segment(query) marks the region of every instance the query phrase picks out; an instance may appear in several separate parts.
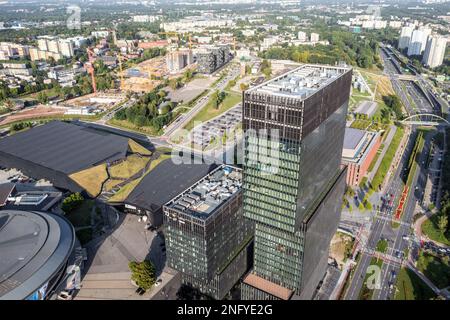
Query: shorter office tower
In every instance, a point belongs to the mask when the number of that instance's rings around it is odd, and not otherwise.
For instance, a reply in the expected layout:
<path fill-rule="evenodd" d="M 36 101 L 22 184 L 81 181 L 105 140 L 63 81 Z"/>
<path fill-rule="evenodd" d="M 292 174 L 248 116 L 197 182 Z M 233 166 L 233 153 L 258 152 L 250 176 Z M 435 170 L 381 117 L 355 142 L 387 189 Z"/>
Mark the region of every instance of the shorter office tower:
<path fill-rule="evenodd" d="M 347 166 L 347 177 L 346 181 L 349 186 L 358 186 L 362 179 L 366 174 L 370 165 L 374 159 L 381 144 L 381 135 L 376 132 L 372 132 L 350 128 L 346 128 L 345 131 L 342 159 L 342 165 Z"/>
<path fill-rule="evenodd" d="M 198 67 L 197 71 L 201 73 L 211 74 L 212 73 L 230 61 L 230 49 L 229 45 L 219 45 L 215 46 L 207 46 L 200 49 L 196 54 Z"/>
<path fill-rule="evenodd" d="M 429 36 L 427 42 L 422 62 L 425 65 L 431 68 L 439 67 L 443 62 L 445 54 L 447 42 L 447 39 L 441 36 Z"/>
<path fill-rule="evenodd" d="M 188 49 L 184 50 L 179 50 L 173 51 L 168 53 L 166 57 L 166 62 L 167 68 L 170 73 L 177 73 L 187 66 L 192 64 L 193 62 L 193 57 L 192 50 Z"/>
<path fill-rule="evenodd" d="M 164 214 L 164 227 L 167 252 L 167 262 L 168 266 L 182 273 L 182 282 L 215 299 L 223 299 L 226 295 L 251 266 L 252 255 L 253 223 L 243 217 L 242 208 L 242 173 L 241 169 L 225 165 L 222 165 L 167 203 L 163 208 Z"/>

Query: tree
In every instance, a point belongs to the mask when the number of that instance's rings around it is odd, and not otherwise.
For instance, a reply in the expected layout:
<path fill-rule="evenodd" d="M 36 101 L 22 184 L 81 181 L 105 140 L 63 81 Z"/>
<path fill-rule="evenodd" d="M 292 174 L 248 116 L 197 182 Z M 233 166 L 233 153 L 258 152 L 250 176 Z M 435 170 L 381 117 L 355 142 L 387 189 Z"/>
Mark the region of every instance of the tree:
<path fill-rule="evenodd" d="M 445 234 L 448 224 L 448 217 L 446 215 L 442 214 L 438 217 L 438 228 L 443 236 L 443 234 Z"/>
<path fill-rule="evenodd" d="M 145 260 L 141 262 L 135 262 L 133 261 L 129 263 L 129 268 L 132 273 L 131 278 L 141 289 L 147 290 L 151 288 L 156 281 L 155 268 L 153 264 L 149 260 Z"/>
<path fill-rule="evenodd" d="M 41 91 L 40 93 L 39 91 L 37 98 L 39 102 L 39 103 L 44 104 L 48 103 L 48 94 L 47 96 L 46 92 Z"/>
<path fill-rule="evenodd" d="M 249 87 L 249 85 L 244 83 L 241 83 L 240 86 L 241 91 L 244 91 L 248 89 Z"/>
<path fill-rule="evenodd" d="M 84 200 L 83 196 L 80 193 L 76 192 L 78 193 L 73 193 L 64 199 L 62 203 L 61 208 L 66 214 L 71 212 L 78 208 L 82 203 Z"/>
<path fill-rule="evenodd" d="M 364 209 L 364 206 L 362 202 L 360 202 L 358 207 L 359 211 L 364 211 L 365 207 Z"/>

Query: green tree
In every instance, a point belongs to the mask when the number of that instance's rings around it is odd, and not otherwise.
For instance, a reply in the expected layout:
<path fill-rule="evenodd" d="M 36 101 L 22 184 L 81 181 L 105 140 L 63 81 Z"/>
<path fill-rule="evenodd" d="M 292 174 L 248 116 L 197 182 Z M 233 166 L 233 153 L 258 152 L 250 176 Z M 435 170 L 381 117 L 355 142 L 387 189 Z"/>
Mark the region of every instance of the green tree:
<path fill-rule="evenodd" d="M 442 214 L 438 217 L 438 229 L 440 230 L 441 234 L 444 234 L 446 231 L 448 224 L 448 217 L 446 215 Z"/>
<path fill-rule="evenodd" d="M 146 260 L 141 262 L 133 262 L 135 261 L 129 263 L 129 268 L 132 273 L 131 278 L 141 289 L 147 290 L 152 287 L 156 280 L 155 267 L 150 261 Z"/>
<path fill-rule="evenodd" d="M 48 96 L 46 92 L 41 91 L 41 92 L 38 93 L 37 100 L 40 102 L 38 103 L 44 104 L 48 103 Z"/>
<path fill-rule="evenodd" d="M 73 193 L 64 199 L 62 203 L 61 208 L 66 214 L 71 212 L 78 208 L 82 203 L 84 200 L 83 196 L 80 193 L 76 192 L 78 193 Z"/>

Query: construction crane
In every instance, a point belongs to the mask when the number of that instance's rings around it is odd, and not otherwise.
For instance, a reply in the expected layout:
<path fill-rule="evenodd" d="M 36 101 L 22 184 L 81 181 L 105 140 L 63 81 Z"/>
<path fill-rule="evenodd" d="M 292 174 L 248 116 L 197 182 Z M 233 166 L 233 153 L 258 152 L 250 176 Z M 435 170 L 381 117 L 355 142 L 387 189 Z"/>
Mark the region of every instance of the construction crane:
<path fill-rule="evenodd" d="M 95 73 L 94 64 L 93 66 L 94 60 L 93 55 L 94 55 L 93 51 L 89 48 L 86 48 L 87 52 L 89 61 L 86 65 L 87 65 L 87 71 L 91 76 L 92 86 L 94 94 L 95 93 L 97 93 L 97 90 L 95 77 Z"/>
<path fill-rule="evenodd" d="M 121 54 L 119 51 L 118 57 L 120 72 L 119 74 L 120 78 L 120 89 L 123 90 L 124 86 L 123 70 L 122 65 L 122 59 Z"/>
<path fill-rule="evenodd" d="M 167 35 L 165 36 L 170 35 L 168 36 L 172 35 L 175 35 L 177 38 L 177 50 L 179 47 L 179 34 L 176 32 L 160 32 L 157 34 L 162 35 Z"/>

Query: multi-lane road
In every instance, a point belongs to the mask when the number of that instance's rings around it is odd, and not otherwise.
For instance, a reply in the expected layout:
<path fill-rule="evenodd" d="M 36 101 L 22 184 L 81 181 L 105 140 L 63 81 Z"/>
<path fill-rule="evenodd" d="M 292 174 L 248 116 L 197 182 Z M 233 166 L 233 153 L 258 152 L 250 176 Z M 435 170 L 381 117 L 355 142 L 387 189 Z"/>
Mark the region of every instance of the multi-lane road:
<path fill-rule="evenodd" d="M 400 197 L 405 183 L 403 174 L 409 161 L 409 157 L 414 146 L 417 133 L 416 128 L 412 126 L 407 143 L 398 166 L 388 178 L 388 182 L 380 196 L 384 196 L 387 204 L 380 207 L 375 205 L 376 210 L 366 242 L 360 243 L 360 251 L 361 257 L 357 265 L 344 298 L 348 300 L 354 300 L 359 299 L 360 293 L 364 285 L 367 270 L 373 257 L 377 256 L 383 259 L 378 285 L 373 291 L 372 299 L 380 300 L 393 299 L 395 292 L 396 278 L 402 265 L 406 263 L 405 250 L 413 245 L 414 237 L 411 227 L 417 204 L 421 201 L 426 182 L 427 169 L 425 165 L 430 146 L 430 136 L 426 137 L 424 148 L 419 158 L 416 170 L 412 179 L 411 187 L 401 218 L 396 227 L 393 226 L 392 220 L 396 210 L 395 205 Z M 400 81 L 401 68 L 395 56 L 387 50 L 381 49 L 381 55 L 385 66 L 384 73 L 390 78 L 395 91 L 402 101 L 409 115 L 420 113 L 436 113 L 435 105 L 431 104 L 421 91 L 420 83 L 409 83 L 405 86 Z M 383 254 L 377 253 L 376 249 L 378 242 L 383 239 L 388 243 L 387 251 Z"/>

